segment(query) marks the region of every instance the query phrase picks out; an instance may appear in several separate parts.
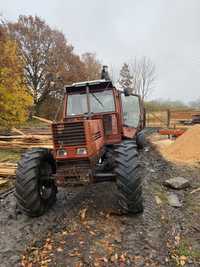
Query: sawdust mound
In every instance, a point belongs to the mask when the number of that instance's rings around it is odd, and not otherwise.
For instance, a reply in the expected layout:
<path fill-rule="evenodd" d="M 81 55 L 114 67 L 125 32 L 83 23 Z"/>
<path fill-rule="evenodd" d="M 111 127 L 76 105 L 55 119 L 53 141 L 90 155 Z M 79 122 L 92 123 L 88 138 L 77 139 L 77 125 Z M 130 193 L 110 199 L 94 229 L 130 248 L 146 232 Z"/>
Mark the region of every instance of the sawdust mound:
<path fill-rule="evenodd" d="M 195 125 L 188 129 L 184 134 L 177 138 L 175 142 L 167 147 L 163 148 L 163 153 L 165 157 L 171 161 L 179 161 L 187 163 L 200 163 L 200 125 Z"/>

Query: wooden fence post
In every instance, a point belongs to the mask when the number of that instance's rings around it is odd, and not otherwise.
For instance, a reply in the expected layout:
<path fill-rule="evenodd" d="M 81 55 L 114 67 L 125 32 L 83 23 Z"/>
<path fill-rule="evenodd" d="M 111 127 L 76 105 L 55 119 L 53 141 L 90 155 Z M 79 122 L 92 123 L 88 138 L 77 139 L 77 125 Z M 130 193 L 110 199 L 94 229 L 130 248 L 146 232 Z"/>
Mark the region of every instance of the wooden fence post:
<path fill-rule="evenodd" d="M 170 128 L 170 127 L 171 113 L 169 108 L 167 111 L 167 127 Z"/>

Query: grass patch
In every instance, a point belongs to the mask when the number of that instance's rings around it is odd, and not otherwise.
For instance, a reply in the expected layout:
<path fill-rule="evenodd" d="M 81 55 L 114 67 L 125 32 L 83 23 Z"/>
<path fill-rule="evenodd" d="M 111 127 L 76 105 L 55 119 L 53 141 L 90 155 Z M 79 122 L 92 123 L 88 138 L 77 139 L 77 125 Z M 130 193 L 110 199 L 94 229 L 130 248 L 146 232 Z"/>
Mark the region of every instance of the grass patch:
<path fill-rule="evenodd" d="M 162 187 L 162 186 L 156 183 L 153 183 L 152 185 L 152 189 L 155 196 L 158 196 L 163 203 L 167 203 L 168 201 L 167 196 L 165 191 Z"/>
<path fill-rule="evenodd" d="M 25 122 L 19 125 L 17 125 L 14 127 L 18 129 L 29 128 L 48 128 L 49 126 L 50 125 L 46 123 L 33 118 L 34 119 L 29 119 Z M 4 127 L 0 126 L 0 135 L 8 135 L 6 134 L 11 133 L 11 129 L 9 128 Z"/>
<path fill-rule="evenodd" d="M 16 162 L 20 159 L 22 152 L 18 150 L 13 150 L 9 149 L 11 150 L 0 150 L 0 162 Z"/>
<path fill-rule="evenodd" d="M 182 262 L 183 263 L 186 263 L 189 259 L 190 260 L 195 263 L 199 264 L 200 262 L 200 250 L 195 249 L 191 246 L 187 240 L 181 240 L 179 244 L 173 251 L 171 256 L 174 261 L 176 264 L 176 266 L 183 266 Z"/>
<path fill-rule="evenodd" d="M 21 125 L 20 124 L 20 128 L 33 128 L 31 127 L 38 128 L 42 127 L 44 128 L 45 126 L 47 129 L 49 125 L 48 124 L 38 120 L 39 119 L 37 119 L 31 118 L 33 119 L 28 119 L 26 122 Z"/>

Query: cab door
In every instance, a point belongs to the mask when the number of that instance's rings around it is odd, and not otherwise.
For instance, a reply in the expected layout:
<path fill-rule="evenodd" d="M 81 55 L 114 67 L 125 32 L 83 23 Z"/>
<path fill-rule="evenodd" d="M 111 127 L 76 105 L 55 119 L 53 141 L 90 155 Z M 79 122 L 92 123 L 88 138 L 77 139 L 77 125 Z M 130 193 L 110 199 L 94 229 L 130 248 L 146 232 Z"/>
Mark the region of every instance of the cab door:
<path fill-rule="evenodd" d="M 143 128 L 144 120 L 144 112 L 141 107 L 141 103 L 140 98 L 138 95 L 131 94 L 127 96 L 124 95 L 124 93 L 121 94 L 122 108 L 122 112 L 123 120 L 122 118 L 123 124 L 123 136 L 129 138 L 133 138 L 137 132 L 137 131 L 142 129 Z"/>

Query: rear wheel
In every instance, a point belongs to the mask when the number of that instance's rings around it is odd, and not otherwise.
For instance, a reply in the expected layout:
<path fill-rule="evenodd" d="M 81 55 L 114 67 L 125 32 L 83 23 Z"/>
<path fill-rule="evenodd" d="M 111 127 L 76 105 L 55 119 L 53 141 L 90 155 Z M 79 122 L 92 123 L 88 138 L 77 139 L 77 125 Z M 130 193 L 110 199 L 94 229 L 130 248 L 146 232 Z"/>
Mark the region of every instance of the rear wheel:
<path fill-rule="evenodd" d="M 56 167 L 55 162 L 51 154 L 48 149 L 39 148 L 28 151 L 22 158 L 18 163 L 18 167 L 16 173 L 16 190 L 15 194 L 17 202 L 17 206 L 21 211 L 29 216 L 33 217 L 42 215 L 56 200 L 57 187 L 52 179 L 52 174 L 56 171 Z"/>
<path fill-rule="evenodd" d="M 118 201 L 120 208 L 121 213 L 138 213 L 143 211 L 142 183 L 141 177 L 139 173 L 139 167 L 138 158 L 137 145 L 134 140 L 124 140 L 115 150 L 116 155 L 115 158 L 115 172 L 117 176 L 116 180 L 117 184 L 117 190 L 118 188 L 117 195 Z"/>

